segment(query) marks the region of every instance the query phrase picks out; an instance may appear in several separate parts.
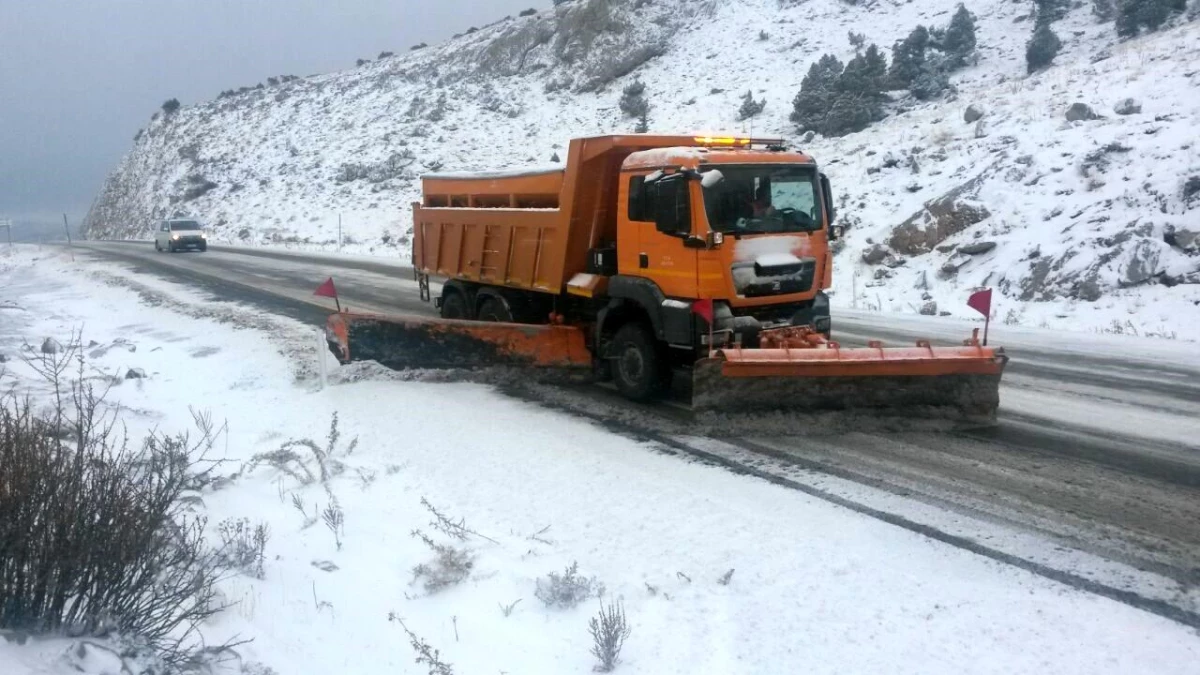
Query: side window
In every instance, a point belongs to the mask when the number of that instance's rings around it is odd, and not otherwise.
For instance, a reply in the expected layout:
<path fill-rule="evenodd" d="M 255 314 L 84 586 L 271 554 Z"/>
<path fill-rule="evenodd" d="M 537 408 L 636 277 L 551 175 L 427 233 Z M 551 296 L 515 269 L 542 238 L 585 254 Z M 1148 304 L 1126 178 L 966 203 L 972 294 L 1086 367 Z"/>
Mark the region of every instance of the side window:
<path fill-rule="evenodd" d="M 645 183 L 645 176 L 632 176 L 629 180 L 629 192 L 628 215 L 629 220 L 639 222 L 654 222 L 653 200 L 651 194 L 653 187 Z"/>
<path fill-rule="evenodd" d="M 168 224 L 164 221 L 160 226 L 160 230 L 164 232 L 170 231 L 169 230 Z"/>

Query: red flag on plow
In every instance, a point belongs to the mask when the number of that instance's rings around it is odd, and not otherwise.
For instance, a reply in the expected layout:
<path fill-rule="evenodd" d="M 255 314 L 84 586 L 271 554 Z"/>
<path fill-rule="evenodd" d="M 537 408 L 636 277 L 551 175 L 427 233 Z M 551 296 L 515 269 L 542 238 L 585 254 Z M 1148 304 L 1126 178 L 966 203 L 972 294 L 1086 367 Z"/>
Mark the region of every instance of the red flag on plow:
<path fill-rule="evenodd" d="M 987 345 L 988 330 L 990 323 L 992 292 L 992 288 L 987 288 L 976 292 L 971 295 L 967 302 L 968 306 L 979 312 L 985 316 L 985 328 L 983 344 Z"/>
<path fill-rule="evenodd" d="M 334 298 L 339 312 L 341 311 L 340 306 L 340 302 L 332 277 L 330 277 L 313 292 L 315 296 L 329 297 Z"/>

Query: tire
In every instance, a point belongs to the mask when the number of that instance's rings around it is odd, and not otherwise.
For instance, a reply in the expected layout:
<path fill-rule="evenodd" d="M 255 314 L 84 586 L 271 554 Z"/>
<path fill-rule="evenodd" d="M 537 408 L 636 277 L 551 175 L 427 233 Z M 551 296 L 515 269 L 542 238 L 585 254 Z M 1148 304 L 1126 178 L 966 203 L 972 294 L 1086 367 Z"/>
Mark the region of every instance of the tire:
<path fill-rule="evenodd" d="M 647 401 L 660 395 L 665 390 L 667 382 L 665 375 L 667 369 L 663 361 L 656 341 L 650 333 L 641 323 L 632 322 L 624 325 L 616 332 L 610 345 L 610 354 L 612 354 L 612 378 L 617 388 L 626 398 L 636 401 Z"/>
<path fill-rule="evenodd" d="M 494 297 L 488 297 L 484 299 L 479 308 L 476 318 L 481 321 L 486 321 L 512 323 L 513 319 L 511 313 L 501 299 Z"/>
<path fill-rule="evenodd" d="M 155 251 L 161 253 L 162 251 L 161 247 L 159 243 L 156 238 L 154 244 Z"/>
<path fill-rule="evenodd" d="M 206 252 L 207 250 L 207 244 L 205 243 L 200 245 L 199 250 L 201 252 Z"/>
<path fill-rule="evenodd" d="M 176 248 L 173 242 L 168 242 L 167 247 L 167 251 L 170 253 L 174 253 L 176 252 Z"/>
<path fill-rule="evenodd" d="M 441 317 L 447 319 L 467 319 L 467 308 L 464 296 L 456 291 L 444 293 L 442 300 L 441 313 Z"/>

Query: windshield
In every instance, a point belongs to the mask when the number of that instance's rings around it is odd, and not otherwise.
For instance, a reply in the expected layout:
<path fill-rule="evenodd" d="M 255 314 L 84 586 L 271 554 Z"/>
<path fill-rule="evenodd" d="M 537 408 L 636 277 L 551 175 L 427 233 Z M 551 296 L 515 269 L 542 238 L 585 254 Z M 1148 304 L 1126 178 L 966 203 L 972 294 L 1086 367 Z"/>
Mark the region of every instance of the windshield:
<path fill-rule="evenodd" d="M 200 223 L 193 221 L 172 221 L 170 225 L 172 231 L 177 231 L 200 230 L 201 228 Z"/>
<path fill-rule="evenodd" d="M 723 180 L 703 190 L 706 211 L 711 229 L 725 233 L 742 234 L 815 231 L 821 224 L 821 209 L 816 186 L 817 176 L 815 168 L 795 165 L 758 165 L 754 166 L 719 166 Z"/>

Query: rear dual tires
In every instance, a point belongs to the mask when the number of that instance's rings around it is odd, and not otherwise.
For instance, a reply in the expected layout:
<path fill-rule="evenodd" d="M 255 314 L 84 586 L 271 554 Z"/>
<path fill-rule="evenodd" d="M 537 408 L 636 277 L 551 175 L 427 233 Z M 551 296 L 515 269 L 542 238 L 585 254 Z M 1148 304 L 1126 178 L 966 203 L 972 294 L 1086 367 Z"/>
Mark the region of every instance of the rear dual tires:
<path fill-rule="evenodd" d="M 501 299 L 494 297 L 486 297 L 480 305 L 477 315 L 477 319 L 481 321 L 501 322 L 510 323 L 514 321 L 511 313 L 506 305 Z"/>
<path fill-rule="evenodd" d="M 645 326 L 639 323 L 627 323 L 616 332 L 610 344 L 612 380 L 623 396 L 634 401 L 647 401 L 661 396 L 669 387 L 671 374 L 670 368 L 655 339 Z"/>
<path fill-rule="evenodd" d="M 441 317 L 447 319 L 452 319 L 461 320 L 467 318 L 467 306 L 465 298 L 461 293 L 455 291 L 444 294 L 442 299 L 441 312 Z"/>

